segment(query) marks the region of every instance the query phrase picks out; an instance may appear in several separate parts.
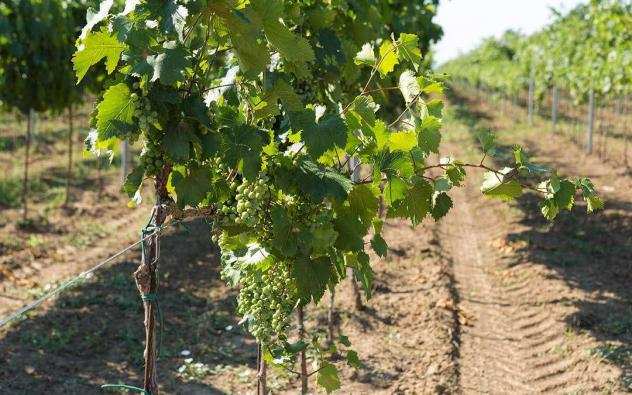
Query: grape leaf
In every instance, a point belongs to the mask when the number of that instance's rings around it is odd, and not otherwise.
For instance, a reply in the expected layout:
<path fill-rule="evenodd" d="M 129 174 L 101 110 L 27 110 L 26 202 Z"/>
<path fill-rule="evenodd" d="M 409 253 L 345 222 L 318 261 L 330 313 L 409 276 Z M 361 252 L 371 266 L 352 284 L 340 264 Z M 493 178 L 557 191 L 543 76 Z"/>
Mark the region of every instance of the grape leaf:
<path fill-rule="evenodd" d="M 189 159 L 191 153 L 190 146 L 191 141 L 195 138 L 187 128 L 182 127 L 169 133 L 166 133 L 164 137 L 164 143 L 163 145 L 166 152 L 173 161 L 177 163 L 182 163 Z"/>
<path fill-rule="evenodd" d="M 497 198 L 506 201 L 514 199 L 518 197 L 522 194 L 522 186 L 514 179 L 506 180 L 505 175 L 514 169 L 506 168 L 497 173 L 498 172 L 489 171 L 484 174 L 484 179 L 481 191 L 486 195 L 493 198 Z"/>
<path fill-rule="evenodd" d="M 590 213 L 604 208 L 604 203 L 602 199 L 598 196 L 594 195 L 596 196 L 590 196 L 586 198 L 587 206 L 587 212 Z"/>
<path fill-rule="evenodd" d="M 399 132 L 394 132 L 389 135 L 389 140 L 388 144 L 389 148 L 393 151 L 403 151 L 408 152 L 417 145 L 417 134 L 413 131 L 403 131 Z"/>
<path fill-rule="evenodd" d="M 248 125 L 235 125 L 235 126 L 223 129 L 221 135 L 222 139 L 221 144 L 221 148 L 224 153 L 224 157 L 226 161 L 226 165 L 233 168 L 238 166 L 241 162 L 244 177 L 248 179 L 254 179 L 257 175 L 261 165 L 261 153 L 262 149 L 267 143 L 268 135 L 263 131 Z"/>
<path fill-rule="evenodd" d="M 347 350 L 346 357 L 346 361 L 349 366 L 360 369 L 362 366 L 362 364 L 360 360 L 356 351 L 352 350 Z"/>
<path fill-rule="evenodd" d="M 432 152 L 437 153 L 441 142 L 441 135 L 440 131 L 441 125 L 441 121 L 434 116 L 428 115 L 422 120 L 421 124 L 417 127 L 418 141 L 418 145 L 424 153 L 428 154 Z"/>
<path fill-rule="evenodd" d="M 340 388 L 340 381 L 337 368 L 332 364 L 324 361 L 318 372 L 317 382 L 320 386 L 324 388 L 327 393 L 330 393 Z"/>
<path fill-rule="evenodd" d="M 120 83 L 115 85 L 110 86 L 103 96 L 103 100 L 97 106 L 96 126 L 99 140 L 107 140 L 113 137 L 122 137 L 134 128 L 133 118 L 134 112 L 137 106 L 138 98 L 132 97 L 128 86 L 124 83 Z"/>
<path fill-rule="evenodd" d="M 554 195 L 554 199 L 555 203 L 560 209 L 564 209 L 569 210 L 573 207 L 574 203 L 575 187 L 573 183 L 567 180 L 563 180 L 559 182 L 557 190 Z"/>
<path fill-rule="evenodd" d="M 321 299 L 325 291 L 331 275 L 330 267 L 331 263 L 328 257 L 322 257 L 317 259 L 299 258 L 295 260 L 291 266 L 292 276 L 296 283 L 299 297 L 303 305 L 308 303 L 313 300 L 316 304 Z"/>
<path fill-rule="evenodd" d="M 123 51 L 127 48 L 126 44 L 122 43 L 112 34 L 106 31 L 101 31 L 94 33 L 88 33 L 86 37 L 81 43 L 80 49 L 73 56 L 72 60 L 77 77 L 77 84 L 82 80 L 90 67 L 95 64 L 99 63 L 102 59 L 106 58 L 106 69 L 108 74 L 112 73 L 116 67 Z"/>
<path fill-rule="evenodd" d="M 464 180 L 466 175 L 466 172 L 462 165 L 455 164 L 450 164 L 446 169 L 445 173 L 451 183 L 455 186 L 460 186 Z"/>
<path fill-rule="evenodd" d="M 431 212 L 432 217 L 436 220 L 438 220 L 446 215 L 453 206 L 452 198 L 444 192 L 439 193 L 433 196 L 433 206 Z"/>
<path fill-rule="evenodd" d="M 225 16 L 224 20 L 228 29 L 240 66 L 243 72 L 249 75 L 256 75 L 261 72 L 264 71 L 270 59 L 266 45 L 258 38 L 262 37 L 262 31 L 261 26 L 256 25 L 243 13 L 236 11 Z"/>
<path fill-rule="evenodd" d="M 396 48 L 393 43 L 389 40 L 385 40 L 381 45 L 379 49 L 380 59 L 378 63 L 377 68 L 381 76 L 384 77 L 394 70 L 395 65 L 398 63 L 397 52 Z"/>
<path fill-rule="evenodd" d="M 371 224 L 372 220 L 375 216 L 378 208 L 378 200 L 377 196 L 379 192 L 378 188 L 368 185 L 355 185 L 349 194 L 348 199 L 351 212 L 357 216 L 367 228 Z"/>
<path fill-rule="evenodd" d="M 299 184 L 302 191 L 311 196 L 317 201 L 319 201 L 326 197 L 329 197 L 338 200 L 344 200 L 351 189 L 353 185 L 349 179 L 339 174 L 324 167 L 321 167 L 310 161 L 302 161 L 299 167 L 303 176 L 296 180 Z"/>
<path fill-rule="evenodd" d="M 432 201 L 433 187 L 425 180 L 419 177 L 414 177 L 412 181 L 412 185 L 408 188 L 404 194 L 404 198 L 393 203 L 389 210 L 389 217 L 402 217 L 409 218 L 413 226 L 415 226 L 421 222 L 431 209 Z"/>
<path fill-rule="evenodd" d="M 283 255 L 289 257 L 296 254 L 298 247 L 296 234 L 293 233 L 290 218 L 284 207 L 279 206 L 275 206 L 271 209 L 272 229 L 272 245 Z"/>
<path fill-rule="evenodd" d="M 376 254 L 384 259 L 387 255 L 388 249 L 388 246 L 386 242 L 383 238 L 380 233 L 375 233 L 371 239 L 370 244 Z"/>
<path fill-rule="evenodd" d="M 541 204 L 541 211 L 544 217 L 549 220 L 553 220 L 557 215 L 559 212 L 559 208 L 556 203 L 553 199 L 545 199 Z"/>
<path fill-rule="evenodd" d="M 308 151 L 313 158 L 318 158 L 328 150 L 337 146 L 344 147 L 347 141 L 347 132 L 346 125 L 337 114 L 329 114 L 322 117 L 317 124 L 315 121 L 315 114 L 313 110 L 308 109 L 299 113 L 290 113 L 290 121 L 293 129 L 296 131 L 302 130 L 301 134 Z"/>
<path fill-rule="evenodd" d="M 332 223 L 326 223 L 311 230 L 310 235 L 309 242 L 312 249 L 311 256 L 320 256 L 328 254 L 330 252 L 330 248 L 334 245 L 338 235 L 334 229 Z"/>
<path fill-rule="evenodd" d="M 335 245 L 339 250 L 354 251 L 360 251 L 364 249 L 364 242 L 361 236 L 365 232 L 367 228 L 351 210 L 348 206 L 341 206 L 336 211 L 336 217 L 333 222 L 334 224 L 334 228 L 338 234 L 338 235 Z"/>
<path fill-rule="evenodd" d="M 211 187 L 212 173 L 207 167 L 190 166 L 186 168 L 183 166 L 175 166 L 172 170 L 169 178 L 169 182 L 172 186 L 176 194 L 178 207 L 183 208 L 188 205 L 194 207 L 196 206 L 205 198 Z"/>
<path fill-rule="evenodd" d="M 136 193 L 140 187 L 142 183 L 144 175 L 145 170 L 143 166 L 137 166 L 127 175 L 124 183 L 122 187 L 123 192 L 127 194 L 129 198 L 133 198 Z"/>
<path fill-rule="evenodd" d="M 417 34 L 401 33 L 398 39 L 398 57 L 400 61 L 408 60 L 413 66 L 416 71 L 419 69 L 421 61 L 421 53 L 419 47 L 418 38 Z"/>
<path fill-rule="evenodd" d="M 485 130 L 478 133 L 477 136 L 484 154 L 491 156 L 495 155 L 496 151 L 496 143 L 495 141 L 496 137 L 491 131 Z"/>
<path fill-rule="evenodd" d="M 173 85 L 177 82 L 183 81 L 185 69 L 190 65 L 185 49 L 174 42 L 168 42 L 163 45 L 164 51 L 158 55 L 148 57 L 147 62 L 153 69 L 153 75 L 151 81 L 155 81 L 160 80 L 161 83 L 167 85 Z"/>

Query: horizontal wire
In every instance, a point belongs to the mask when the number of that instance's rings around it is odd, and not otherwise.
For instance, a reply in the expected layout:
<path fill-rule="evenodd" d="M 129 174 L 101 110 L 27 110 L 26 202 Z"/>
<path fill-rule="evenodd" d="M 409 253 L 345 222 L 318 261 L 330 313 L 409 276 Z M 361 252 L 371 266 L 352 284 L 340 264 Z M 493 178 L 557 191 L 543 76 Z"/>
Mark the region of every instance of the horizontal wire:
<path fill-rule="evenodd" d="M 59 294 L 72 286 L 80 280 L 85 279 L 100 268 L 137 246 L 149 238 L 155 235 L 175 222 L 170 222 L 132 244 L 128 246 L 89 269 L 68 280 L 64 281 L 61 285 L 32 302 L 24 306 L 13 313 L 5 317 L 0 320 L 0 327 L 1 327 L 21 316 L 25 313 L 37 307 L 47 300 Z"/>

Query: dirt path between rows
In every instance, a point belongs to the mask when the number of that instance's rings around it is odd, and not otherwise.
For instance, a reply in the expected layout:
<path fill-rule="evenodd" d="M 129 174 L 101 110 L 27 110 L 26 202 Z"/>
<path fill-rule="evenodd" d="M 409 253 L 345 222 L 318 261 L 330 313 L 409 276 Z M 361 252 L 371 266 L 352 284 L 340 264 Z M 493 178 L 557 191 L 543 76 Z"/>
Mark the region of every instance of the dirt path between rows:
<path fill-rule="evenodd" d="M 580 211 L 562 215 L 558 224 L 552 225 L 538 218 L 538 208 L 533 197 L 527 196 L 511 206 L 483 198 L 474 182 L 466 187 L 454 191 L 455 209 L 440 223 L 439 240 L 443 251 L 452 258 L 452 269 L 458 296 L 458 310 L 467 320 L 461 320 L 458 364 L 459 386 L 462 393 L 516 394 L 539 393 L 620 393 L 632 390 L 630 378 L 632 319 L 630 312 L 630 290 L 624 288 L 629 274 L 629 244 L 630 230 L 619 223 L 630 223 L 630 207 L 618 204 L 588 221 Z M 568 160 L 573 154 L 577 157 L 582 153 L 555 135 L 547 141 L 557 143 L 551 145 L 524 131 L 520 141 L 549 160 L 559 160 L 563 173 L 571 175 L 589 174 L 597 184 L 612 184 L 612 170 L 592 159 L 582 162 Z M 476 120 L 456 117 L 445 128 L 457 131 L 449 144 L 453 152 L 471 138 L 471 130 L 481 126 Z M 467 102 L 468 109 L 487 118 L 492 127 L 513 127 L 505 120 L 494 119 L 488 108 Z M 614 232 L 604 246 L 600 233 L 594 231 L 597 224 Z"/>

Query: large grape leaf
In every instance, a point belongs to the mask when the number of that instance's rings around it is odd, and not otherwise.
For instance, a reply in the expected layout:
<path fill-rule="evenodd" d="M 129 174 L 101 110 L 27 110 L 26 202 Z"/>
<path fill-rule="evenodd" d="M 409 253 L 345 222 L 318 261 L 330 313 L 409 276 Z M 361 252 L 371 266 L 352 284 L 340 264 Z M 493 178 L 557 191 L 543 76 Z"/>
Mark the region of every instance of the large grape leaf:
<path fill-rule="evenodd" d="M 212 172 L 206 167 L 201 167 L 193 166 L 186 168 L 183 166 L 175 166 L 169 178 L 169 183 L 173 188 L 176 194 L 178 206 L 182 208 L 188 205 L 195 207 L 206 197 L 212 185 Z"/>
<path fill-rule="evenodd" d="M 440 131 L 441 125 L 441 120 L 431 115 L 427 115 L 417 127 L 418 145 L 424 153 L 428 154 L 432 152 L 438 153 L 441 140 L 441 135 Z"/>
<path fill-rule="evenodd" d="M 262 25 L 265 35 L 272 47 L 274 47 L 285 61 L 296 65 L 298 71 L 302 74 L 307 74 L 307 63 L 314 61 L 315 57 L 314 53 L 308 41 L 303 37 L 294 33 L 282 22 L 283 4 L 277 0 L 252 0 L 251 5 L 254 13 Z"/>
<path fill-rule="evenodd" d="M 446 215 L 453 206 L 452 198 L 444 192 L 433 195 L 433 203 L 432 207 L 431 212 L 432 217 L 436 220 L 438 220 Z"/>
<path fill-rule="evenodd" d="M 268 135 L 263 131 L 248 125 L 236 125 L 231 127 L 223 129 L 221 135 L 222 139 L 221 143 L 221 147 L 227 166 L 232 167 L 236 167 L 241 163 L 244 177 L 248 179 L 254 179 L 259 171 L 261 164 L 261 154 L 262 148 L 268 143 Z"/>
<path fill-rule="evenodd" d="M 313 158 L 317 159 L 328 150 L 336 147 L 344 147 L 347 141 L 347 131 L 346 126 L 342 119 L 336 114 L 329 114 L 322 117 L 317 124 L 315 121 L 315 113 L 310 108 L 298 113 L 290 113 L 290 120 L 292 127 L 296 131 L 302 130 L 301 135 L 305 143 L 308 152 Z"/>
<path fill-rule="evenodd" d="M 235 52 L 239 61 L 240 67 L 243 72 L 250 75 L 256 75 L 265 70 L 266 67 L 270 60 L 267 48 L 264 42 L 258 38 L 263 38 L 262 31 L 262 27 L 254 23 L 252 19 L 248 17 L 242 12 L 236 10 L 225 16 L 224 20 L 230 35 L 232 44 L 235 48 Z"/>
<path fill-rule="evenodd" d="M 291 266 L 292 274 L 297 286 L 298 295 L 303 305 L 312 301 L 317 302 L 321 299 L 327 287 L 332 271 L 330 270 L 331 262 L 329 257 L 322 257 L 315 259 L 310 259 L 306 257 L 300 257 L 292 261 L 294 262 Z"/>
<path fill-rule="evenodd" d="M 108 74 L 113 72 L 117 65 L 123 51 L 127 48 L 126 44 L 122 43 L 112 34 L 106 31 L 102 31 L 94 33 L 88 33 L 86 37 L 81 43 L 80 49 L 74 55 L 72 59 L 78 82 L 82 80 L 90 67 L 105 58 L 106 60 L 106 69 Z"/>
<path fill-rule="evenodd" d="M 353 189 L 349 194 L 348 199 L 351 212 L 355 214 L 361 220 L 363 224 L 368 227 L 371 223 L 376 214 L 379 204 L 377 196 L 379 194 L 379 190 L 374 186 L 367 184 L 362 185 L 355 185 Z"/>
<path fill-rule="evenodd" d="M 157 55 L 148 57 L 147 62 L 153 69 L 153 74 L 151 82 L 159 80 L 162 84 L 168 85 L 172 85 L 180 81 L 184 80 L 184 73 L 186 69 L 190 64 L 185 49 L 181 46 L 176 44 L 176 42 L 168 42 L 163 45 L 164 51 Z"/>
<path fill-rule="evenodd" d="M 138 99 L 132 96 L 128 87 L 124 82 L 110 86 L 103 96 L 103 100 L 97 105 L 97 125 L 98 140 L 106 140 L 115 137 L 121 137 L 128 133 L 134 128 L 133 117 L 134 112 L 137 106 Z"/>
<path fill-rule="evenodd" d="M 349 251 L 360 251 L 364 249 L 364 242 L 361 235 L 363 235 L 367 228 L 360 220 L 356 214 L 347 206 L 341 206 L 336 211 L 336 217 L 334 221 L 334 228 L 338 233 L 338 237 L 335 244 L 338 249 Z"/>
<path fill-rule="evenodd" d="M 413 226 L 419 224 L 431 209 L 432 205 L 433 187 L 425 180 L 419 177 L 414 177 L 411 184 L 404 194 L 404 198 L 394 202 L 389 211 L 389 216 L 409 218 Z"/>

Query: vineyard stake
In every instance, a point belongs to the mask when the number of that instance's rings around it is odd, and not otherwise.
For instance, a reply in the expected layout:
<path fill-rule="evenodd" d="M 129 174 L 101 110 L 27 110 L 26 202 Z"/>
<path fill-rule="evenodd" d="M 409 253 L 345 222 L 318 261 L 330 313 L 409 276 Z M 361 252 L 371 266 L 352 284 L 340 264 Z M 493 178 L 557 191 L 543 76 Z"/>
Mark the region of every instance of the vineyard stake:
<path fill-rule="evenodd" d="M 591 154 L 593 150 L 593 136 L 594 130 L 595 108 L 595 98 L 594 91 L 592 88 L 589 93 L 588 111 L 587 128 L 587 139 L 586 150 L 588 154 Z"/>
<path fill-rule="evenodd" d="M 144 360 L 145 364 L 143 389 L 153 395 L 158 394 L 158 390 L 156 365 L 157 359 L 155 335 L 157 308 L 156 302 L 158 285 L 157 270 L 160 250 L 158 229 L 163 225 L 167 213 L 165 207 L 168 197 L 166 188 L 167 176 L 170 171 L 170 167 L 166 166 L 156 176 L 155 186 L 156 196 L 156 202 L 147 225 L 143 230 L 142 237 L 145 238 L 149 233 L 154 232 L 152 236 L 142 243 L 142 262 L 134 273 L 134 278 L 143 302 L 144 311 L 145 341 Z"/>
<path fill-rule="evenodd" d="M 71 103 L 68 108 L 68 116 L 69 128 L 67 144 L 68 144 L 68 156 L 67 173 L 66 186 L 65 201 L 64 206 L 68 206 L 70 199 L 70 187 L 72 175 L 73 151 L 73 137 L 74 133 L 73 114 L 73 107 Z"/>
<path fill-rule="evenodd" d="M 533 75 L 531 72 L 531 76 L 529 80 L 528 93 L 528 124 L 531 125 L 533 124 L 534 98 L 534 87 L 535 83 Z"/>
<path fill-rule="evenodd" d="M 258 344 L 257 363 L 258 367 L 257 378 L 257 395 L 267 395 L 267 365 L 264 356 L 263 347 L 260 342 Z"/>
<path fill-rule="evenodd" d="M 332 346 L 334 337 L 334 318 L 335 296 L 335 291 L 332 287 L 329 294 L 329 301 L 327 321 L 328 330 L 327 335 L 327 342 L 328 346 Z"/>
<path fill-rule="evenodd" d="M 307 349 L 303 348 L 300 353 L 300 368 L 301 390 L 301 394 L 308 394 L 308 382 L 307 365 L 306 350 Z M 300 305 L 297 309 L 298 327 L 298 331 L 299 341 L 303 340 L 305 336 L 304 315 L 304 307 Z"/>
<path fill-rule="evenodd" d="M 552 107 L 551 112 L 552 126 L 552 130 L 554 133 L 556 132 L 557 120 L 558 111 L 559 93 L 557 86 L 552 87 Z"/>
<path fill-rule="evenodd" d="M 22 198 L 23 204 L 22 220 L 25 222 L 28 217 L 28 194 L 29 184 L 28 180 L 29 158 L 31 139 L 35 125 L 35 111 L 31 108 L 28 113 L 27 122 L 27 126 L 25 148 L 25 159 L 24 163 L 23 184 L 23 194 Z"/>

